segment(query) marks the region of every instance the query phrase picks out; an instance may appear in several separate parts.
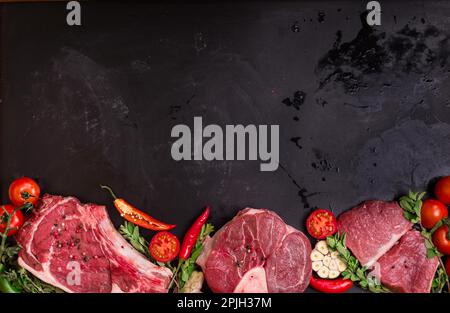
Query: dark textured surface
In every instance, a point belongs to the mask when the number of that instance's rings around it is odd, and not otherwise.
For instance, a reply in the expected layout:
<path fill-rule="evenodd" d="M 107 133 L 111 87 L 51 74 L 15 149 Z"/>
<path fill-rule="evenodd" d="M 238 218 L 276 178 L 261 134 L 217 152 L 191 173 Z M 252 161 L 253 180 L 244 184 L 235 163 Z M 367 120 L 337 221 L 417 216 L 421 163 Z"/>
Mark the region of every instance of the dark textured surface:
<path fill-rule="evenodd" d="M 81 201 L 109 204 L 111 198 L 97 186 L 102 183 L 111 185 L 118 194 L 161 219 L 177 223 L 176 234 L 182 234 L 205 204 L 213 205 L 212 222 L 219 227 L 242 208 L 248 206 L 269 208 L 277 212 L 290 224 L 302 230 L 310 207 L 331 207 L 337 214 L 367 199 L 392 199 L 411 188 L 424 189 L 432 178 L 450 173 L 450 57 L 449 26 L 450 4 L 444 1 L 396 2 L 383 3 L 382 27 L 363 27 L 359 16 L 364 10 L 363 2 L 267 2 L 176 4 L 128 5 L 96 3 L 83 4 L 82 27 L 67 27 L 64 4 L 29 5 L 25 4 L 3 5 L 2 27 L 1 138 L 0 164 L 2 200 L 7 201 L 7 186 L 13 177 L 25 175 L 37 178 L 46 192 L 79 197 Z M 275 172 L 259 172 L 259 162 L 239 161 L 172 161 L 170 154 L 172 126 L 179 123 L 192 124 L 195 115 L 202 116 L 205 124 L 280 124 L 280 168 Z M 114 209 L 109 205 L 111 215 L 117 224 L 121 221 Z"/>

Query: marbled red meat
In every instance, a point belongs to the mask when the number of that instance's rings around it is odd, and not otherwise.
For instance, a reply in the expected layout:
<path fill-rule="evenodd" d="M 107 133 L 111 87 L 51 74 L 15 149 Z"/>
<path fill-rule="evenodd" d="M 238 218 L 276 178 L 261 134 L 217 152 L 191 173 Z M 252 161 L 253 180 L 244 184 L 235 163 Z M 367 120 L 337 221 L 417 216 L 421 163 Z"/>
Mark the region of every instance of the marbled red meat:
<path fill-rule="evenodd" d="M 378 260 L 380 268 L 380 277 L 382 284 L 386 286 L 391 290 L 395 292 L 414 293 L 426 293 L 430 292 L 432 283 L 439 261 L 437 257 L 431 259 L 427 258 L 427 250 L 425 244 L 425 240 L 418 230 L 410 230 L 402 237 L 398 243 Z"/>
<path fill-rule="evenodd" d="M 46 195 L 42 198 L 42 203 L 18 233 L 16 238 L 21 248 L 18 261 L 20 265 L 42 280 L 67 292 L 167 292 L 171 274 L 169 269 L 156 266 L 133 248 L 116 230 L 110 220 L 104 206 L 92 204 L 81 204 L 76 198 Z"/>
<path fill-rule="evenodd" d="M 341 214 L 338 218 L 338 231 L 346 234 L 346 245 L 364 266 L 370 266 L 375 262 L 395 244 L 413 225 L 403 217 L 403 210 L 396 202 L 374 201 L 366 201 L 352 209 Z"/>
<path fill-rule="evenodd" d="M 215 292 L 303 292 L 308 285 L 311 274 L 311 263 L 310 258 L 311 246 L 309 241 L 303 233 L 284 223 L 282 219 L 274 212 L 267 210 L 247 208 L 238 213 L 235 217 L 218 231 L 206 244 L 198 263 L 202 268 L 209 287 Z"/>

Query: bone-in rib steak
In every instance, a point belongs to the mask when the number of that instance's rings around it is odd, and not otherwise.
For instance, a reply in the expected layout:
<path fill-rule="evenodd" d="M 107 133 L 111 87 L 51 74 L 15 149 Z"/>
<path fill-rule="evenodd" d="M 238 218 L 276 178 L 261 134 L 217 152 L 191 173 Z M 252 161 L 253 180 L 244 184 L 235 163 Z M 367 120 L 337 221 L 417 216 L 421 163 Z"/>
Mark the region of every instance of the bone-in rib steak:
<path fill-rule="evenodd" d="M 171 278 L 171 271 L 166 268 L 156 266 L 133 248 L 115 229 L 108 216 L 105 207 L 93 204 L 81 204 L 75 197 L 66 197 L 45 195 L 40 206 L 17 234 L 17 241 L 21 247 L 18 261 L 20 265 L 42 280 L 67 292 L 167 292 L 168 284 Z"/>
<path fill-rule="evenodd" d="M 229 222 L 224 226 L 206 243 L 203 251 L 197 262 L 202 268 L 209 287 L 215 292 L 303 292 L 309 284 L 311 273 L 311 263 L 310 259 L 311 247 L 309 240 L 303 233 L 284 223 L 276 213 L 266 210 L 248 208 L 241 211 Z"/>

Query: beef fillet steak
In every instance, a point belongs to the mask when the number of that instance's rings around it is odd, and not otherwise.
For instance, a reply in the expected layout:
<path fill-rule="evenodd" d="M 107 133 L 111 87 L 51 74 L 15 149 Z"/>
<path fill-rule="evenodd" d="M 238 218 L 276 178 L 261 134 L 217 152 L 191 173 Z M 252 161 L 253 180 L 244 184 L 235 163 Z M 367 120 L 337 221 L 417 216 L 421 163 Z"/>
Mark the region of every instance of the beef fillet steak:
<path fill-rule="evenodd" d="M 391 290 L 395 292 L 416 293 L 426 293 L 430 292 L 433 279 L 439 263 L 438 257 L 431 258 L 427 258 L 427 250 L 424 237 L 416 230 L 410 230 L 402 237 L 398 243 L 378 260 L 380 267 L 380 277 L 382 284 L 386 286 Z"/>
<path fill-rule="evenodd" d="M 104 206 L 92 204 L 81 204 L 75 197 L 66 197 L 46 195 L 42 198 L 42 203 L 20 230 L 16 238 L 21 248 L 18 261 L 20 265 L 42 280 L 67 292 L 102 292 L 106 293 L 115 292 L 167 292 L 172 273 L 169 269 L 156 266 L 133 248 L 116 230 L 110 220 Z"/>
<path fill-rule="evenodd" d="M 268 210 L 247 208 L 241 211 L 229 222 L 224 226 L 210 239 L 206 243 L 202 253 L 197 262 L 202 267 L 207 283 L 213 292 L 303 292 L 308 286 L 311 274 L 311 263 L 310 259 L 311 247 L 309 240 L 303 233 L 284 223 L 282 219 L 275 213 Z"/>
<path fill-rule="evenodd" d="M 375 262 L 395 244 L 406 232 L 412 228 L 412 224 L 403 217 L 403 210 L 396 202 L 374 201 L 366 201 L 352 209 L 341 214 L 338 218 L 338 231 L 346 234 L 346 245 L 363 265 L 369 267 Z"/>

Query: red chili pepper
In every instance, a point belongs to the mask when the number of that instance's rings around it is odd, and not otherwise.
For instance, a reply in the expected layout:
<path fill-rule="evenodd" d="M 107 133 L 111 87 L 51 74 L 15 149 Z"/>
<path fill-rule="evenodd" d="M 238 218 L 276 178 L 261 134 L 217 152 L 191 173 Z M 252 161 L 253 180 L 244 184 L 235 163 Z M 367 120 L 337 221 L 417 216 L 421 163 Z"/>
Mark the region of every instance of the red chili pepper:
<path fill-rule="evenodd" d="M 179 256 L 180 259 L 184 260 L 188 259 L 194 246 L 195 246 L 197 240 L 203 226 L 206 222 L 209 216 L 210 212 L 210 208 L 208 206 L 204 211 L 195 221 L 184 236 Z"/>
<path fill-rule="evenodd" d="M 342 293 L 347 291 L 353 286 L 353 282 L 351 280 L 342 278 L 338 278 L 330 280 L 331 279 L 325 279 L 317 278 L 312 275 L 310 281 L 310 286 L 316 290 L 321 292 L 328 293 Z"/>
<path fill-rule="evenodd" d="M 101 185 L 100 187 L 108 190 L 114 199 L 114 204 L 117 209 L 120 213 L 123 218 L 128 221 L 134 224 L 147 229 L 158 231 L 162 231 L 171 229 L 177 226 L 172 224 L 167 224 L 160 221 L 137 209 L 128 203 L 123 199 L 117 198 L 110 187 Z"/>

